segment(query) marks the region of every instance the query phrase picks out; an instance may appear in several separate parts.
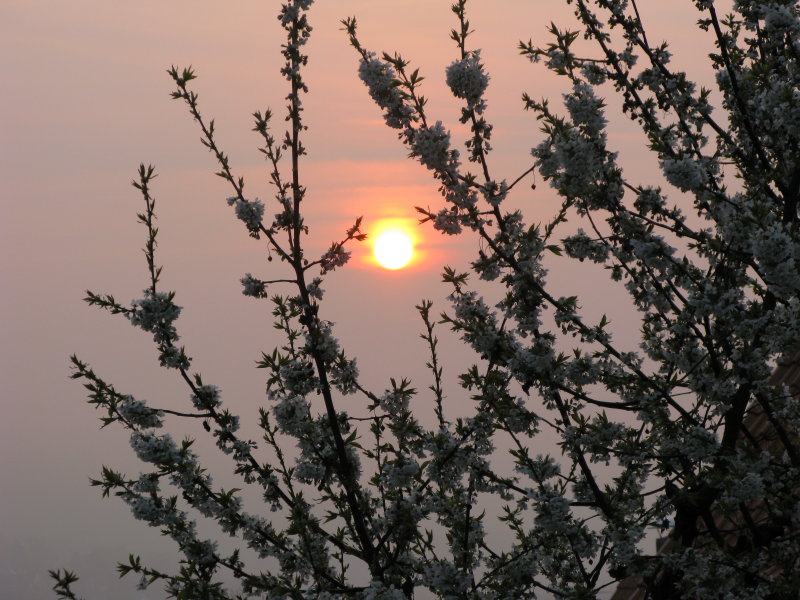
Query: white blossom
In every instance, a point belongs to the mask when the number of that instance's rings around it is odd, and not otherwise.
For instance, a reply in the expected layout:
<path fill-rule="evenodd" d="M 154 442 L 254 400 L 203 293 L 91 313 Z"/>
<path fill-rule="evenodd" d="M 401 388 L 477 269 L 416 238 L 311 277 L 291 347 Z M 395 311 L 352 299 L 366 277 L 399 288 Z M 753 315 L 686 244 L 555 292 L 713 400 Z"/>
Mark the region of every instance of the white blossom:
<path fill-rule="evenodd" d="M 689 156 L 675 158 L 664 158 L 661 162 L 661 167 L 667 180 L 673 185 L 682 191 L 693 192 L 700 192 L 708 182 L 708 175 L 705 169 L 693 158 Z"/>
<path fill-rule="evenodd" d="M 254 232 L 258 232 L 262 222 L 265 208 L 262 202 L 256 198 L 252 201 L 237 197 L 231 197 L 226 200 L 229 206 L 234 206 L 237 218 L 243 222 L 249 231 Z"/>
<path fill-rule="evenodd" d="M 361 596 L 363 600 L 405 600 L 406 597 L 402 590 L 396 588 L 392 585 L 388 586 L 379 581 L 372 581 L 368 587 L 364 589 Z"/>
<path fill-rule="evenodd" d="M 120 416 L 128 422 L 145 429 L 150 428 L 160 428 L 163 424 L 162 417 L 164 412 L 148 408 L 144 402 L 135 399 L 129 395 L 124 397 L 117 406 Z"/>
<path fill-rule="evenodd" d="M 131 435 L 130 440 L 130 444 L 137 456 L 144 462 L 151 462 L 157 464 L 168 464 L 181 461 L 181 452 L 169 433 L 159 436 L 149 432 L 134 431 Z"/>
<path fill-rule="evenodd" d="M 195 392 L 191 398 L 193 405 L 199 410 L 216 410 L 221 404 L 220 395 L 220 391 L 218 387 L 214 385 L 207 384 L 197 387 Z"/>
<path fill-rule="evenodd" d="M 469 105 L 473 106 L 479 103 L 488 85 L 489 77 L 484 71 L 480 58 L 480 50 L 476 50 L 460 60 L 455 61 L 446 68 L 446 81 L 455 97 L 467 100 Z"/>
<path fill-rule="evenodd" d="M 359 76 L 369 90 L 370 95 L 377 104 L 385 110 L 385 119 L 388 126 L 395 128 L 404 128 L 409 126 L 412 120 L 413 110 L 405 103 L 403 95 L 400 90 L 394 69 L 387 63 L 378 59 L 371 53 L 366 60 L 361 61 L 359 67 Z"/>
<path fill-rule="evenodd" d="M 413 154 L 418 157 L 420 162 L 431 170 L 447 172 L 451 165 L 453 151 L 450 150 L 450 133 L 446 131 L 441 122 L 437 121 L 432 127 L 422 127 L 415 131 L 412 143 Z"/>
<path fill-rule="evenodd" d="M 595 136 L 599 135 L 603 130 L 607 122 L 603 112 L 603 102 L 595 96 L 593 88 L 586 84 L 576 84 L 573 89 L 573 93 L 565 95 L 565 104 L 570 113 L 573 123 L 582 126 L 585 131 L 588 135 Z"/>
<path fill-rule="evenodd" d="M 254 277 L 250 273 L 246 273 L 244 277 L 240 280 L 243 287 L 242 293 L 247 296 L 251 296 L 257 298 L 263 298 L 267 297 L 267 286 L 265 282 Z"/>
<path fill-rule="evenodd" d="M 132 301 L 132 312 L 127 315 L 133 325 L 152 333 L 156 342 L 173 342 L 179 339 L 173 323 L 180 315 L 181 308 L 173 303 L 173 293 L 155 292 L 146 289 L 144 298 Z"/>
<path fill-rule="evenodd" d="M 183 348 L 178 348 L 174 346 L 165 346 L 160 349 L 159 360 L 160 364 L 165 367 L 185 370 L 189 368 L 191 360 L 184 352 Z"/>
<path fill-rule="evenodd" d="M 351 254 L 350 250 L 345 250 L 343 246 L 339 244 L 334 244 L 327 252 L 323 254 L 320 260 L 323 272 L 333 271 L 334 270 L 345 265 L 349 261 Z"/>

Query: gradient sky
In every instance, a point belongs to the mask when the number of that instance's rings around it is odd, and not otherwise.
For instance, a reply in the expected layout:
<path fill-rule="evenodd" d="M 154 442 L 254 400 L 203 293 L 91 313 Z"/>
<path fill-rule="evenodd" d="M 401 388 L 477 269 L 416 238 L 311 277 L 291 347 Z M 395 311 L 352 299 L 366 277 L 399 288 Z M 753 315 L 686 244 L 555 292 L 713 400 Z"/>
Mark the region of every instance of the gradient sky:
<path fill-rule="evenodd" d="M 256 415 L 263 396 L 262 375 L 252 362 L 280 342 L 272 328 L 269 305 L 241 296 L 238 280 L 246 271 L 266 279 L 283 276 L 278 262 L 266 263 L 264 247 L 250 239 L 223 199 L 230 195 L 184 106 L 170 99 L 169 65 L 195 66 L 202 114 L 216 119 L 219 141 L 252 196 L 272 198 L 257 137 L 252 131 L 251 112 L 272 106 L 280 127 L 286 87 L 279 74 L 282 33 L 275 18 L 278 1 L 140 0 L 136 2 L 7 0 L 0 7 L 0 70 L 4 92 L 0 101 L 0 326 L 3 417 L 0 424 L 0 594 L 7 598 L 50 599 L 46 570 L 65 567 L 78 571 L 86 598 L 159 598 L 158 589 L 135 593 L 133 578 L 117 584 L 113 566 L 130 552 L 172 561 L 173 545 L 133 520 L 122 502 L 103 499 L 87 482 L 105 464 L 135 475 L 140 468 L 128 447 L 125 432 L 112 427 L 102 430 L 78 383 L 68 380 L 68 355 L 76 353 L 119 389 L 163 407 L 185 408 L 189 396 L 172 374 L 160 371 L 150 337 L 121 319 L 86 307 L 83 290 L 112 293 L 122 302 L 139 297 L 147 281 L 142 253 L 144 231 L 135 218 L 143 203 L 130 183 L 140 162 L 155 164 L 159 175 L 153 186 L 160 229 L 158 259 L 164 266 L 163 286 L 177 291 L 176 302 L 186 307 L 177 325 L 197 370 L 222 389 L 226 403 L 245 420 Z M 338 20 L 356 15 L 363 43 L 372 50 L 398 51 L 425 75 L 430 119 L 457 126 L 458 106 L 449 99 L 442 73 L 456 55 L 448 34 L 455 23 L 447 0 L 343 0 L 317 3 L 311 13 L 310 63 L 305 76 L 312 92 L 304 99 L 309 154 L 301 174 L 308 191 L 305 213 L 312 232 L 307 248 L 319 253 L 361 214 L 367 231 L 380 218 L 415 219 L 413 205 L 441 206 L 434 183 L 424 168 L 410 161 L 356 77 L 357 61 Z M 352 264 L 328 277 L 322 316 L 337 323 L 336 331 L 347 353 L 357 356 L 365 382 L 379 392 L 391 377 L 415 376 L 418 389 L 428 385 L 414 304 L 428 297 L 443 311 L 448 290 L 439 283 L 442 264 L 464 267 L 478 248 L 473 237 L 443 238 L 426 228 L 419 230 L 420 258 L 409 268 L 389 273 L 368 264 L 366 248 L 356 251 Z M 520 38 L 546 44 L 548 22 L 570 24 L 570 14 L 560 0 L 473 0 L 469 13 L 490 76 L 488 117 L 495 125 L 493 162 L 497 175 L 513 179 L 530 165 L 529 150 L 541 138 L 534 117 L 521 111 L 521 93 L 558 100 L 564 83 L 517 54 Z M 700 60 L 709 44 L 696 35 L 691 2 L 644 0 L 645 20 L 653 25 L 653 39 L 668 39 L 689 75 L 708 79 Z M 588 270 L 558 263 L 550 276 L 559 293 L 592 292 L 584 307 L 590 316 L 605 312 L 623 326 L 628 305 L 621 294 Z M 654 161 L 641 152 L 640 138 L 629 122 L 613 117 L 611 137 L 625 165 L 652 179 Z M 511 201 L 525 210 L 529 222 L 546 220 L 557 204 L 546 184 L 533 191 L 521 185 Z M 471 355 L 441 330 L 454 412 L 460 397 L 452 382 Z M 635 326 L 621 331 L 635 345 Z M 227 464 L 215 456 L 210 466 Z"/>

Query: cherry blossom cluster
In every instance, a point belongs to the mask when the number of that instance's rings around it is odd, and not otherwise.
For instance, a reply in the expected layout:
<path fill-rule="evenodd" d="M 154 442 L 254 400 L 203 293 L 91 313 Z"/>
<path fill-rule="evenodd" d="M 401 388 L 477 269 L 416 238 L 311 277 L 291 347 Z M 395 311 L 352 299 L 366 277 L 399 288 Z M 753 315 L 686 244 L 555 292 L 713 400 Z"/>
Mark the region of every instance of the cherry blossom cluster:
<path fill-rule="evenodd" d="M 721 20 L 712 1 L 694 0 L 701 28 L 717 46 L 710 60 L 722 102 L 714 108 L 711 94 L 674 67 L 668 44 L 652 45 L 635 0 L 570 0 L 581 31 L 550 27 L 551 43 L 520 42 L 520 54 L 564 77 L 563 108 L 524 95 L 522 104 L 542 125 L 524 173 L 496 175 L 486 97 L 490 77 L 472 40 L 466 0 L 454 0 L 456 58 L 444 70 L 445 87 L 461 105 L 457 120 L 469 128 L 464 157 L 444 119 L 429 119 L 420 74 L 397 54 L 371 52 L 360 44 L 354 18 L 342 22 L 358 58 L 358 77 L 411 156 L 434 176 L 443 205 L 418 211 L 439 232 L 475 236 L 478 249 L 467 272 L 444 268 L 450 308 L 438 321 L 474 351 L 474 364 L 462 366 L 459 391 L 445 393 L 444 368 L 430 300 L 418 305 L 432 383 L 425 389 L 394 377 L 380 393 L 363 386 L 356 358 L 347 355 L 323 309 L 324 281 L 349 262 L 349 244 L 363 240 L 360 218 L 317 259 L 304 251 L 306 189 L 297 167 L 305 155 L 302 101 L 311 0 L 285 1 L 277 18 L 286 35 L 281 72 L 289 87 L 284 135 L 272 135 L 270 111 L 253 113 L 274 192 L 273 201 L 249 200 L 189 87 L 193 70 L 170 68 L 175 98 L 186 103 L 233 194 L 228 201 L 248 230 L 288 274 L 264 280 L 248 273 L 241 280 L 243 294 L 268 305 L 282 342 L 257 362 L 266 379 L 257 421 L 260 442 L 247 439 L 219 389 L 191 369 L 191 357 L 177 344 L 180 307 L 159 287 L 152 167 L 141 166 L 135 185 L 145 199 L 146 257 L 151 281 L 142 298 L 123 306 L 111 296 L 87 292 L 87 300 L 153 335 L 159 363 L 177 374 L 190 390 L 183 413 L 122 394 L 73 356 L 74 378 L 83 380 L 103 423 L 128 429 L 131 448 L 149 471 L 130 478 L 105 467 L 93 484 L 125 501 L 133 515 L 173 539 L 183 556 L 176 572 L 161 571 L 132 556 L 119 572 L 138 574 L 141 589 L 158 582 L 172 598 L 291 598 L 397 600 L 430 593 L 439 598 L 599 598 L 620 580 L 637 581 L 651 598 L 793 598 L 800 568 L 800 445 L 800 399 L 771 376 L 776 362 L 790 360 L 800 336 L 800 18 L 793 0 L 734 0 L 732 15 Z M 601 296 L 553 289 L 549 275 L 569 260 L 585 261 L 628 295 L 637 341 L 599 311 Z M 659 180 L 644 183 L 625 171 L 609 136 L 606 94 L 620 94 L 623 113 L 638 125 L 662 172 Z M 214 442 L 246 489 L 254 488 L 263 505 L 246 512 L 247 493 L 216 486 L 189 438 L 179 442 L 165 429 L 173 417 L 185 419 Z M 533 224 L 522 210 L 532 172 L 545 181 L 560 205 L 551 218 Z M 198 536 L 197 514 L 253 553 L 224 555 L 217 541 Z M 55 591 L 74 600 L 75 574 L 57 571 Z M 575 48 L 581 34 L 597 51 L 590 57 Z M 221 584 L 223 572 L 240 582 L 235 591 Z M 658 553 L 652 546 L 655 536 L 665 537 Z"/>

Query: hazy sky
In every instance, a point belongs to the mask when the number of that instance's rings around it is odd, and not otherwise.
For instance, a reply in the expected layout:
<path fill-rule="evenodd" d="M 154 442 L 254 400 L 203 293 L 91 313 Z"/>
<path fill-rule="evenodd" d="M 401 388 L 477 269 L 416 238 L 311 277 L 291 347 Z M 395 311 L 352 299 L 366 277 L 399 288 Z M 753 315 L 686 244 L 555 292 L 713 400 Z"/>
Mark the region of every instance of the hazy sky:
<path fill-rule="evenodd" d="M 159 175 L 153 186 L 160 226 L 158 259 L 164 266 L 163 286 L 177 291 L 176 301 L 186 308 L 177 324 L 197 370 L 222 389 L 226 403 L 245 420 L 255 417 L 263 398 L 262 374 L 252 362 L 281 342 L 271 327 L 270 305 L 242 296 L 238 280 L 246 271 L 266 279 L 284 275 L 277 261 L 267 264 L 264 246 L 250 239 L 223 199 L 230 195 L 184 106 L 168 97 L 173 84 L 165 71 L 170 65 L 195 66 L 202 113 L 217 120 L 218 140 L 252 196 L 272 198 L 250 113 L 272 107 L 281 126 L 286 86 L 278 74 L 282 33 L 275 18 L 278 1 L 140 0 L 136 2 L 7 0 L 0 7 L 0 188 L 3 205 L 0 220 L 0 326 L 3 417 L 0 424 L 0 594 L 5 598 L 50 598 L 46 569 L 77 569 L 87 598 L 159 598 L 158 590 L 134 592 L 135 579 L 115 582 L 114 565 L 130 552 L 160 559 L 174 554 L 171 544 L 133 520 L 123 502 L 103 499 L 87 482 L 105 464 L 135 475 L 140 470 L 121 429 L 102 429 L 79 384 L 68 379 L 68 355 L 76 353 L 122 391 L 148 400 L 155 406 L 185 408 L 189 396 L 172 374 L 160 372 L 150 337 L 119 318 L 88 308 L 81 300 L 86 289 L 113 294 L 122 302 L 139 297 L 146 284 L 142 227 L 135 222 L 143 203 L 130 183 L 140 162 L 155 164 Z M 307 247 L 318 253 L 363 214 L 367 231 L 380 218 L 415 219 L 413 205 L 441 206 L 434 183 L 424 168 L 411 162 L 356 77 L 357 61 L 338 20 L 357 15 L 363 44 L 374 50 L 398 51 L 425 75 L 430 119 L 457 126 L 458 106 L 449 100 L 442 74 L 456 54 L 448 35 L 455 22 L 447 0 L 342 0 L 318 3 L 309 15 L 314 29 L 306 78 L 312 92 L 304 99 L 309 155 L 301 173 L 308 192 L 305 210 L 312 233 Z M 421 259 L 410 268 L 390 273 L 370 265 L 361 249 L 350 266 L 329 276 L 322 316 L 338 323 L 336 331 L 347 353 L 357 356 L 366 382 L 379 391 L 390 376 L 412 376 L 419 389 L 428 385 L 414 304 L 428 297 L 443 311 L 448 290 L 439 283 L 442 264 L 464 266 L 478 248 L 472 238 L 441 238 L 429 229 L 419 230 Z M 476 32 L 471 44 L 481 48 L 491 77 L 488 116 L 495 125 L 493 162 L 497 175 L 513 179 L 530 165 L 529 150 L 540 138 L 536 119 L 521 110 L 521 92 L 557 100 L 564 83 L 517 55 L 520 38 L 546 44 L 548 22 L 571 22 L 561 0 L 473 0 L 469 13 Z M 683 67 L 703 78 L 700 57 L 708 46 L 693 33 L 695 15 L 689 0 L 642 1 L 656 39 L 670 39 Z M 624 326 L 626 304 L 595 276 L 568 265 L 556 265 L 551 277 L 560 291 L 593 290 L 585 309 L 590 314 L 608 313 Z M 646 177 L 653 172 L 653 161 L 643 157 L 634 126 L 616 118 L 611 137 L 626 164 Z M 546 220 L 556 205 L 546 184 L 533 191 L 522 185 L 512 201 L 525 209 L 529 222 Z M 470 355 L 443 331 L 447 375 L 453 380 Z M 450 383 L 454 411 L 460 400 Z"/>

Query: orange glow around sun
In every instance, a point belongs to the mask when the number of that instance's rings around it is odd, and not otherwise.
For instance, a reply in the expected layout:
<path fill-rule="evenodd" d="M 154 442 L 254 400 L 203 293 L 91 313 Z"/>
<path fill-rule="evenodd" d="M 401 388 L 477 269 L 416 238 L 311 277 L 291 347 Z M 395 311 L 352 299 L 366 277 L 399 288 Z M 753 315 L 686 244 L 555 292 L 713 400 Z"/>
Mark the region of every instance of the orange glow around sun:
<path fill-rule="evenodd" d="M 381 267 L 391 270 L 396 270 L 408 266 L 415 254 L 414 247 L 416 240 L 416 233 L 408 221 L 414 222 L 409 219 L 385 219 L 378 222 L 370 233 L 374 258 Z"/>

